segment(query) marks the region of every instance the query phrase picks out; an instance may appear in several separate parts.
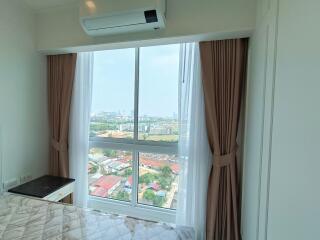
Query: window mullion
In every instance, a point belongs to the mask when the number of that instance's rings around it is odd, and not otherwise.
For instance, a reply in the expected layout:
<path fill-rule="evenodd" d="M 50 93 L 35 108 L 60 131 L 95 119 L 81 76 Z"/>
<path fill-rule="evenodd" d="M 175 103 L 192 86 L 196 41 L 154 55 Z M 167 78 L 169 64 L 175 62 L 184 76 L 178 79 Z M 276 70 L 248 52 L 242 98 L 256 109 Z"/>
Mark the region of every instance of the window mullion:
<path fill-rule="evenodd" d="M 138 188 L 139 170 L 139 166 L 138 162 L 139 154 L 137 150 L 134 150 L 133 153 L 133 161 L 132 166 L 133 172 L 132 170 L 133 178 L 133 182 L 131 198 L 131 203 L 133 207 L 137 206 L 138 200 Z"/>
<path fill-rule="evenodd" d="M 135 51 L 135 82 L 134 87 L 135 85 L 134 94 L 134 143 L 135 141 L 135 144 L 138 139 L 138 119 L 139 101 L 139 56 L 139 48 L 136 48 Z"/>
<path fill-rule="evenodd" d="M 139 56 L 140 58 L 139 52 L 139 48 L 135 48 L 135 82 L 134 87 L 135 85 L 134 94 L 134 143 L 138 143 L 138 120 L 139 100 L 139 60 L 140 62 Z M 139 169 L 138 158 L 139 158 L 138 154 L 139 154 L 137 150 L 133 150 L 133 161 L 132 165 L 133 169 L 133 176 L 132 197 L 132 201 L 131 199 L 132 206 L 136 206 L 138 202 L 138 187 Z"/>

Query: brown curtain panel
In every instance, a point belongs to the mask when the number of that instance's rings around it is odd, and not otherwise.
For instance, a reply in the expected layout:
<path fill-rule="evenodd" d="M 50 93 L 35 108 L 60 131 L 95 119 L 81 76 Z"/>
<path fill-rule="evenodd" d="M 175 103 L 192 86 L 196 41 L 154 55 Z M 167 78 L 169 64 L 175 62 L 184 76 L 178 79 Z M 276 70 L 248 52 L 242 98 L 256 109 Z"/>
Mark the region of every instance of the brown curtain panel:
<path fill-rule="evenodd" d="M 239 214 L 240 216 L 238 195 L 239 191 L 239 183 L 237 175 L 237 163 L 236 158 L 237 144 L 236 140 L 239 122 L 242 94 L 242 89 L 246 76 L 247 59 L 248 39 L 236 39 L 232 40 L 227 40 L 203 42 L 200 43 L 200 50 L 202 66 L 202 74 L 204 90 L 206 119 L 207 129 L 210 147 L 213 153 L 213 163 L 209 180 L 207 202 L 207 230 L 206 235 L 208 240 L 239 240 L 240 238 Z"/>
<path fill-rule="evenodd" d="M 50 141 L 49 173 L 54 176 L 69 177 L 68 141 L 70 107 L 75 71 L 77 54 L 65 54 L 63 55 L 53 55 L 47 57 L 48 87 L 48 103 L 49 115 Z"/>

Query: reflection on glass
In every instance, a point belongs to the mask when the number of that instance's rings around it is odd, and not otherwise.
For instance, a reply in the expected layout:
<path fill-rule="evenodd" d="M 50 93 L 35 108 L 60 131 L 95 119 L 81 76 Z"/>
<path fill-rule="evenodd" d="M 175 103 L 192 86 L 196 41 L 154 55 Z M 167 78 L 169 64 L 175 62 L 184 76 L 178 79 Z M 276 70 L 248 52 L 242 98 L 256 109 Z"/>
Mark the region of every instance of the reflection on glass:
<path fill-rule="evenodd" d="M 104 198 L 109 198 L 124 201 L 131 201 L 132 183 L 132 153 L 127 151 L 122 151 L 110 149 L 91 148 L 89 154 L 88 172 L 89 188 L 89 195 Z"/>
<path fill-rule="evenodd" d="M 151 205 L 157 207 L 167 208 L 172 209 L 176 209 L 179 175 L 180 168 L 178 163 L 178 159 L 176 155 L 171 155 L 151 153 L 139 153 L 139 175 L 138 198 L 138 202 L 142 204 Z"/>
<path fill-rule="evenodd" d="M 173 142 L 177 142 L 179 133 L 178 124 L 178 93 L 179 71 L 179 63 L 180 45 L 163 45 L 165 46 L 147 47 L 140 48 L 140 59 L 139 82 L 139 101 L 138 134 L 139 140 Z"/>
<path fill-rule="evenodd" d="M 94 53 L 93 82 L 92 104 L 91 111 L 90 136 L 95 137 L 128 138 L 133 139 L 134 123 L 134 87 L 135 65 L 135 49 L 121 49 L 119 50 L 115 50 L 99 51 Z"/>

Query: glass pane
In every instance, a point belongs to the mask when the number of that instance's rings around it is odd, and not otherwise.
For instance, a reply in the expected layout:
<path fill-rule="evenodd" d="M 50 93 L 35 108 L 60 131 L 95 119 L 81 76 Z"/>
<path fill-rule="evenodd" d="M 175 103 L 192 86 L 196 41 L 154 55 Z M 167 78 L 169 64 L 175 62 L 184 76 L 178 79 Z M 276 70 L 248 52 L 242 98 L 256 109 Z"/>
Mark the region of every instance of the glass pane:
<path fill-rule="evenodd" d="M 109 149 L 95 148 L 91 148 L 89 154 L 88 172 L 89 190 L 89 195 L 99 197 L 108 198 L 125 201 L 131 201 L 132 182 L 132 152 Z"/>
<path fill-rule="evenodd" d="M 178 159 L 176 155 L 171 155 L 151 153 L 139 153 L 139 175 L 138 198 L 138 202 L 143 204 L 150 205 L 158 207 L 176 209 L 179 175 L 180 168 L 178 163 Z"/>
<path fill-rule="evenodd" d="M 178 92 L 179 70 L 179 61 L 180 45 L 163 45 L 165 46 L 145 47 L 140 49 L 140 65 L 139 100 L 139 122 L 138 126 L 139 132 L 139 140 L 174 142 L 178 141 L 178 136 L 179 132 L 178 127 Z"/>
<path fill-rule="evenodd" d="M 101 137 L 124 138 L 133 139 L 134 111 L 134 89 L 135 67 L 135 49 L 123 49 L 119 50 L 98 51 L 94 53 L 93 82 L 93 86 L 91 114 L 90 135 L 92 137 L 96 136 Z"/>

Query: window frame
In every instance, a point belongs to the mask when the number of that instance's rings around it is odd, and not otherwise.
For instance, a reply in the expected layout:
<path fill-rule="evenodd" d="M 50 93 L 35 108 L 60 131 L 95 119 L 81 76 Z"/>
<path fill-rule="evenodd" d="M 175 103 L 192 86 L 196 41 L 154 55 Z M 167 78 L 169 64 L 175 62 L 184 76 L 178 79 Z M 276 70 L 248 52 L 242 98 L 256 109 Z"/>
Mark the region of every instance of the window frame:
<path fill-rule="evenodd" d="M 142 204 L 138 202 L 139 160 L 139 152 L 154 153 L 159 154 L 178 155 L 178 142 L 167 142 L 155 141 L 139 140 L 138 136 L 139 100 L 140 67 L 140 47 L 135 47 L 135 66 L 134 89 L 134 126 L 133 139 L 125 138 L 97 137 L 89 137 L 89 148 L 101 148 L 128 151 L 132 152 L 132 169 L 133 185 L 131 195 L 131 201 L 127 202 L 113 199 L 96 197 L 89 195 L 88 200 L 89 207 L 96 208 L 120 214 L 124 214 L 155 221 L 175 222 L 176 210 L 172 209 L 158 207 Z"/>

